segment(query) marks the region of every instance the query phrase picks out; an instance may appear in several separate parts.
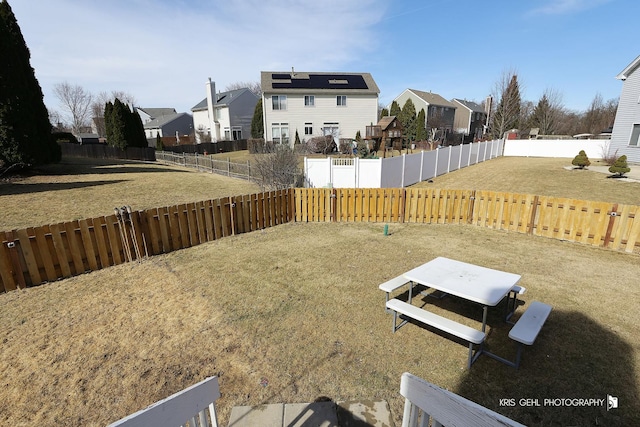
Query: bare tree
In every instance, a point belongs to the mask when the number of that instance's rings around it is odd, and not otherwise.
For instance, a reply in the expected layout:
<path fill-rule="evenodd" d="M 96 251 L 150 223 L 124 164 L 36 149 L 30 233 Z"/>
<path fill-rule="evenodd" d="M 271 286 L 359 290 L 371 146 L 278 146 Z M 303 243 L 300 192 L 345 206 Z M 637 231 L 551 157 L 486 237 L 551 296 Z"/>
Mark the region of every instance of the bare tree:
<path fill-rule="evenodd" d="M 228 85 L 225 87 L 225 91 L 228 91 L 240 89 L 247 88 L 259 98 L 263 97 L 262 96 L 262 91 L 260 82 L 246 82 L 240 81 Z"/>
<path fill-rule="evenodd" d="M 66 81 L 55 85 L 53 90 L 55 95 L 59 100 L 63 115 L 65 115 L 68 122 L 70 122 L 72 131 L 76 136 L 81 132 L 82 128 L 88 125 L 91 113 L 92 94 L 79 85 L 72 85 Z"/>
<path fill-rule="evenodd" d="M 604 103 L 601 93 L 597 93 L 590 105 L 588 109 L 584 114 L 582 119 L 581 128 L 585 133 L 598 134 L 613 126 L 617 109 L 618 99 L 612 99 Z"/>

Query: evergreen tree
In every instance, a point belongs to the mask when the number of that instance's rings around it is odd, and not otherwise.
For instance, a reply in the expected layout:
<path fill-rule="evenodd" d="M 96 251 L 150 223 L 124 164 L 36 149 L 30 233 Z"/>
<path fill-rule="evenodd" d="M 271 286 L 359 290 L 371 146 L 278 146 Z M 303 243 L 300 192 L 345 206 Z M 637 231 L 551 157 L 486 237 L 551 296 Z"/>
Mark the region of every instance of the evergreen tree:
<path fill-rule="evenodd" d="M 572 165 L 576 166 L 580 169 L 584 169 L 584 167 L 588 166 L 591 164 L 585 151 L 581 150 L 577 156 L 572 160 Z"/>
<path fill-rule="evenodd" d="M 60 148 L 51 135 L 51 125 L 48 118 L 48 112 L 44 104 L 42 91 L 30 63 L 30 54 L 16 19 L 7 1 L 3 0 L 0 4 L 0 57 L 3 63 L 0 67 L 0 167 L 6 167 L 16 164 L 41 164 L 60 161 L 61 152 Z"/>
<path fill-rule="evenodd" d="M 114 136 L 113 133 L 112 116 L 113 118 L 113 103 L 109 100 L 105 105 L 103 116 L 104 117 L 105 135 L 108 145 L 113 146 L 112 141 Z"/>
<path fill-rule="evenodd" d="M 264 136 L 263 110 L 262 100 L 263 99 L 259 99 L 254 110 L 253 118 L 251 124 L 251 138 L 263 138 Z"/>
<path fill-rule="evenodd" d="M 362 141 L 362 139 L 361 135 L 360 130 L 358 130 L 355 137 L 356 142 L 358 142 Z"/>
<path fill-rule="evenodd" d="M 557 111 L 552 105 L 545 92 L 534 108 L 530 121 L 530 127 L 539 129 L 539 135 L 551 135 L 555 133 L 557 125 L 556 121 L 557 115 Z"/>
<path fill-rule="evenodd" d="M 424 109 L 421 109 L 417 116 L 416 123 L 416 130 L 415 141 L 427 141 L 427 133 L 425 125 L 426 119 L 426 114 Z"/>
<path fill-rule="evenodd" d="M 401 111 L 401 109 L 396 101 L 394 100 L 391 105 L 389 112 L 389 115 L 398 117 L 400 115 Z"/>
<path fill-rule="evenodd" d="M 163 151 L 164 147 L 163 146 L 162 139 L 160 135 L 160 133 L 158 133 L 156 137 L 156 150 L 159 151 Z"/>
<path fill-rule="evenodd" d="M 625 173 L 630 172 L 630 168 L 628 167 L 627 160 L 627 155 L 623 155 L 616 160 L 613 165 L 609 167 L 609 172 L 613 173 L 617 177 L 622 177 Z"/>
<path fill-rule="evenodd" d="M 295 134 L 294 144 L 300 144 L 301 142 L 299 136 L 297 128 Z"/>
<path fill-rule="evenodd" d="M 508 78 L 509 82 L 504 89 L 498 105 L 493 115 L 491 128 L 493 137 L 497 139 L 503 138 L 505 132 L 511 129 L 518 128 L 519 126 L 521 110 L 521 100 L 517 75 L 514 73 L 504 77 Z"/>
<path fill-rule="evenodd" d="M 407 100 L 403 106 L 399 116 L 399 121 L 401 122 L 403 129 L 403 133 L 405 140 L 410 141 L 415 140 L 416 134 L 416 113 L 415 106 L 411 99 L 407 99 Z"/>
<path fill-rule="evenodd" d="M 127 117 L 127 112 L 128 108 L 124 106 L 120 100 L 116 98 L 111 110 L 110 119 L 105 122 L 109 122 L 110 126 L 106 128 L 107 134 L 109 139 L 108 140 L 109 145 L 123 149 L 126 149 L 127 145 L 126 123 Z"/>
<path fill-rule="evenodd" d="M 389 110 L 387 108 L 383 108 L 380 113 L 380 118 L 384 117 L 389 116 Z"/>

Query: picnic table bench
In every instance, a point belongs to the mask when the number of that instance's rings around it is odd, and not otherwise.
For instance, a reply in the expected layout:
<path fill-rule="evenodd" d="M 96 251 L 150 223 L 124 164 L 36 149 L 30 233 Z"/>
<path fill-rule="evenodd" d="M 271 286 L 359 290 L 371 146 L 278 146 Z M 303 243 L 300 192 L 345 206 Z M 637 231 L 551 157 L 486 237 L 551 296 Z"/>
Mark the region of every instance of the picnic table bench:
<path fill-rule="evenodd" d="M 472 365 L 482 352 L 481 348 L 474 353 L 473 348 L 474 344 L 482 346 L 486 335 L 481 331 L 459 323 L 423 309 L 406 302 L 397 299 L 393 299 L 386 302 L 386 307 L 394 312 L 393 329 L 394 333 L 408 321 L 405 320 L 397 326 L 397 318 L 399 314 L 435 328 L 469 342 L 468 369 Z"/>
<path fill-rule="evenodd" d="M 386 297 L 385 304 L 389 301 L 391 293 L 398 289 L 399 289 L 406 285 L 410 285 L 409 287 L 408 302 L 412 301 L 412 294 L 413 284 L 401 275 L 387 281 L 379 285 L 379 289 L 386 293 Z M 385 308 L 386 312 L 391 312 L 389 309 Z"/>
<path fill-rule="evenodd" d="M 509 333 L 509 338 L 517 342 L 517 352 L 515 362 L 510 361 L 485 350 L 484 352 L 489 356 L 514 368 L 518 369 L 521 359 L 522 345 L 532 345 L 535 341 L 542 327 L 546 321 L 552 309 L 550 305 L 537 301 L 533 301 L 518 320 Z"/>

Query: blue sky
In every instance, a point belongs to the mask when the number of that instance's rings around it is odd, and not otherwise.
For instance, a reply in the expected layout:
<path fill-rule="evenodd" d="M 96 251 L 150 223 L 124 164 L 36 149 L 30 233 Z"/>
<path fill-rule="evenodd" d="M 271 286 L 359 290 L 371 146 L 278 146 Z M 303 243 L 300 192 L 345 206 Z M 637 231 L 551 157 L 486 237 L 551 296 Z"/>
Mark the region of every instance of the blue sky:
<path fill-rule="evenodd" d="M 504 72 L 513 69 L 519 76 L 522 98 L 536 103 L 546 88 L 559 92 L 566 108 L 583 112 L 598 93 L 606 100 L 618 97 L 623 84 L 614 77 L 640 54 L 638 23 L 640 1 L 636 0 L 304 0 L 60 0 L 9 0 L 31 52 L 31 61 L 50 109 L 58 109 L 58 102 L 51 92 L 54 85 L 64 81 L 82 86 L 96 95 L 102 91 L 120 90 L 132 93 L 141 107 L 173 107 L 186 112 L 205 97 L 205 81 L 211 76 L 219 90 L 237 81 L 260 81 L 260 71 L 287 71 L 293 67 L 300 71 L 370 72 L 380 88 L 380 102 L 386 104 L 407 88 L 436 92 L 444 97 L 482 101 L 493 89 Z"/>

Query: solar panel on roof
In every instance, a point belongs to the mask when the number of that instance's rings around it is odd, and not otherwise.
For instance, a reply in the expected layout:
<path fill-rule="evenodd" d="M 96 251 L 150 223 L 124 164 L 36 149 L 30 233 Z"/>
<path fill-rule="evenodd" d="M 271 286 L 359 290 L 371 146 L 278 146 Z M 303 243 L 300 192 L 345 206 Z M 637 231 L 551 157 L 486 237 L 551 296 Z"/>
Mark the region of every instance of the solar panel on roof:
<path fill-rule="evenodd" d="M 369 89 L 362 75 L 349 75 L 339 74 L 335 75 L 321 74 L 309 74 L 309 79 L 298 79 L 292 78 L 290 82 L 273 82 L 273 88 L 282 89 L 334 89 L 338 90 L 343 89 Z"/>
<path fill-rule="evenodd" d="M 291 79 L 291 75 L 287 73 L 283 73 L 277 74 L 279 73 L 275 73 L 273 74 L 272 75 L 272 79 L 277 80 L 286 80 Z"/>

